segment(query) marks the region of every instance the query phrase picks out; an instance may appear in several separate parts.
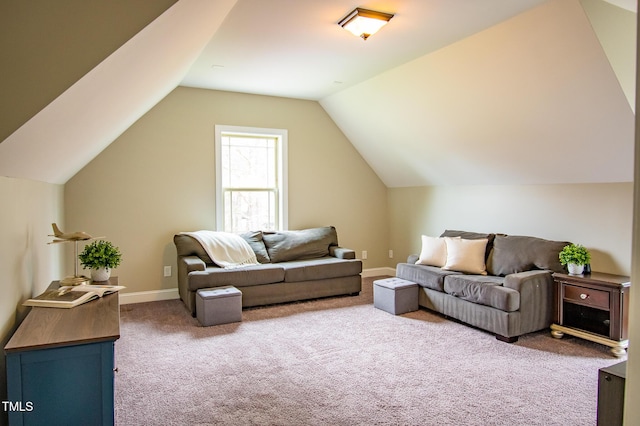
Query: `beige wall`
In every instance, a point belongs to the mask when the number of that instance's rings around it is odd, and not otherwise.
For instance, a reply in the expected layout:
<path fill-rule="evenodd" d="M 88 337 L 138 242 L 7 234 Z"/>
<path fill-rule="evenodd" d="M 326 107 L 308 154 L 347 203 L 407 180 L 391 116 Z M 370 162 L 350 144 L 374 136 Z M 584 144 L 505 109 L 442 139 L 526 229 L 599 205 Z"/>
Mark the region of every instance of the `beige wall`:
<path fill-rule="evenodd" d="M 387 265 L 388 219 L 386 204 L 386 188 L 320 106 L 317 102 L 179 87 L 130 128 L 65 185 L 66 221 L 68 228 L 105 236 L 120 248 L 123 254 L 123 264 L 114 272 L 130 292 L 175 288 L 175 249 L 171 239 L 176 232 L 215 228 L 214 126 L 218 124 L 288 129 L 289 187 L 289 229 L 329 225 L 336 225 L 340 244 L 358 251 L 367 250 L 370 258 L 363 264 L 367 268 Z M 163 265 L 173 265 L 174 277 L 162 278 Z"/>
<path fill-rule="evenodd" d="M 396 188 L 389 189 L 390 223 L 390 244 L 397 254 L 396 259 L 399 263 L 405 260 L 408 254 L 420 252 L 421 234 L 435 236 L 440 235 L 444 229 L 457 229 L 482 232 L 497 232 L 515 235 L 529 235 L 554 240 L 570 241 L 584 245 L 591 250 L 593 270 L 629 275 L 631 262 L 631 235 L 633 211 L 633 183 L 610 184 L 531 185 L 525 186 L 459 186 Z"/>
<path fill-rule="evenodd" d="M 625 388 L 625 400 L 624 425 L 636 425 L 640 416 L 640 406 L 637 402 L 637 396 L 640 392 L 640 294 L 638 280 L 640 273 L 640 130 L 640 119 L 636 113 L 635 160 L 634 215 L 632 257 L 632 290 L 630 295 L 629 332 L 629 342 L 627 372 L 627 378 Z M 636 103 L 639 98 L 640 89 L 640 77 L 636 74 L 636 80 L 639 84 L 636 84 Z M 640 51 L 636 56 L 636 69 L 640 68 Z M 637 46 L 640 46 L 640 30 L 636 34 Z M 636 18 L 640 25 L 640 14 Z"/>
<path fill-rule="evenodd" d="M 51 222 L 62 224 L 63 210 L 63 186 L 4 177 L 0 177 L 0 197 L 3 201 L 3 206 L 0 210 L 0 284 L 2 294 L 0 301 L 0 340 L 3 348 L 26 313 L 26 309 L 20 305 L 25 299 L 42 292 L 52 280 L 62 278 L 62 251 L 60 247 L 46 244 L 51 240 L 47 235 L 51 233 Z M 1 356 L 0 361 L 0 400 L 6 400 L 6 380 L 5 357 Z M 6 413 L 0 410 L 0 423 L 6 420 Z"/>

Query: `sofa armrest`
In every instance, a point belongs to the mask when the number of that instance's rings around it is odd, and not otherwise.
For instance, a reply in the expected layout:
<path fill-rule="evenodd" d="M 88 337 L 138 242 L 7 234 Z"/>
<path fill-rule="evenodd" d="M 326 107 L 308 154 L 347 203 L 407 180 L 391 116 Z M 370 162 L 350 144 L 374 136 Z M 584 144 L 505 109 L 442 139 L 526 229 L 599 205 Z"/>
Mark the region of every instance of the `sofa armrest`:
<path fill-rule="evenodd" d="M 553 312 L 553 301 L 554 285 L 552 276 L 552 272 L 545 270 L 528 271 L 506 275 L 503 286 L 518 291 L 520 295 L 521 328 L 522 334 L 546 328 L 551 325 Z"/>
<path fill-rule="evenodd" d="M 356 258 L 355 251 L 347 248 L 344 248 L 336 246 L 330 246 L 329 249 L 329 254 L 334 257 L 342 259 L 354 259 Z"/>
<path fill-rule="evenodd" d="M 180 259 L 183 263 L 187 274 L 194 271 L 204 271 L 206 267 L 205 262 L 201 260 L 198 256 L 184 256 Z"/>
<path fill-rule="evenodd" d="M 190 292 L 188 286 L 188 280 L 189 273 L 196 271 L 203 271 L 207 268 L 205 262 L 195 255 L 181 256 L 179 255 L 177 259 L 177 264 L 178 272 L 177 276 L 178 282 L 178 288 L 180 297 L 195 317 L 195 297 Z"/>
<path fill-rule="evenodd" d="M 552 274 L 550 271 L 542 270 L 533 270 L 510 274 L 505 276 L 504 286 L 521 292 L 528 286 L 537 286 L 543 283 L 553 283 Z"/>

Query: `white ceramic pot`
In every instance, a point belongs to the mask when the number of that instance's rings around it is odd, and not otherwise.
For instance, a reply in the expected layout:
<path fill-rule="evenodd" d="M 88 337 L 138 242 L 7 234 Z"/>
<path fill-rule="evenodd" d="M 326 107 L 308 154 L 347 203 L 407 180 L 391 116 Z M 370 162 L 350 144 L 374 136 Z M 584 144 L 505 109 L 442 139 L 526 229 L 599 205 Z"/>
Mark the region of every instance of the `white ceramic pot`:
<path fill-rule="evenodd" d="M 569 263 L 568 266 L 568 271 L 570 275 L 580 275 L 582 274 L 584 269 L 584 265 L 579 265 L 571 263 Z"/>
<path fill-rule="evenodd" d="M 111 272 L 110 268 L 101 268 L 97 269 L 91 269 L 91 275 L 92 281 L 96 282 L 100 282 L 107 281 L 110 277 Z"/>

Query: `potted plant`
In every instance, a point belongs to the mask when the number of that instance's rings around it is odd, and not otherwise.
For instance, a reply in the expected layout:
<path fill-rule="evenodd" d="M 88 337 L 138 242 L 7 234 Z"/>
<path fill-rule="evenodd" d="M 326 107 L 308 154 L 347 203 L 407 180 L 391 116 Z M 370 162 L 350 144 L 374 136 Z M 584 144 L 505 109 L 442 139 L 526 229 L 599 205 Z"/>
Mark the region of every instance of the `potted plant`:
<path fill-rule="evenodd" d="M 590 263 L 591 259 L 590 253 L 584 246 L 577 244 L 569 244 L 560 251 L 559 256 L 560 263 L 567 266 L 570 275 L 578 275 L 583 274 L 584 266 Z"/>
<path fill-rule="evenodd" d="M 91 277 L 93 281 L 107 281 L 111 273 L 111 269 L 118 267 L 122 257 L 118 247 L 115 246 L 110 242 L 106 240 L 96 240 L 87 245 L 79 256 L 80 261 L 84 269 L 91 269 Z"/>

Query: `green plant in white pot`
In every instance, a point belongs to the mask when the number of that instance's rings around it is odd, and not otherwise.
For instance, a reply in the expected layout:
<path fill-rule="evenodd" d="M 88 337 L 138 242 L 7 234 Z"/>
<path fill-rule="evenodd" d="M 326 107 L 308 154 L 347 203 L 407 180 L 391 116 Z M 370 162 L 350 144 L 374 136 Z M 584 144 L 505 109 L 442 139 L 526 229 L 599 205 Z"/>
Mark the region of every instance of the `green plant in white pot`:
<path fill-rule="evenodd" d="M 590 253 L 584 246 L 577 244 L 570 244 L 565 246 L 559 254 L 559 260 L 562 265 L 566 265 L 570 275 L 579 275 L 583 273 L 584 267 L 585 265 L 590 264 L 591 258 Z"/>
<path fill-rule="evenodd" d="M 118 248 L 110 242 L 106 240 L 96 240 L 87 245 L 79 256 L 80 261 L 84 269 L 91 269 L 91 277 L 93 281 L 108 281 L 112 269 L 118 267 L 121 262 L 122 256 Z"/>

